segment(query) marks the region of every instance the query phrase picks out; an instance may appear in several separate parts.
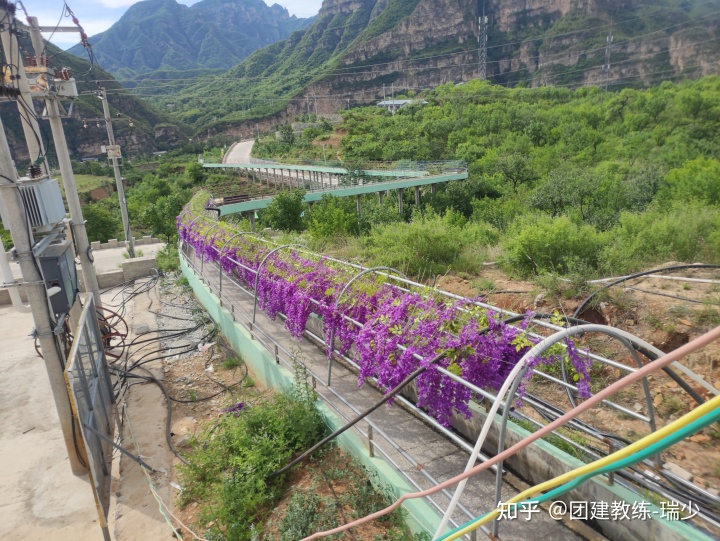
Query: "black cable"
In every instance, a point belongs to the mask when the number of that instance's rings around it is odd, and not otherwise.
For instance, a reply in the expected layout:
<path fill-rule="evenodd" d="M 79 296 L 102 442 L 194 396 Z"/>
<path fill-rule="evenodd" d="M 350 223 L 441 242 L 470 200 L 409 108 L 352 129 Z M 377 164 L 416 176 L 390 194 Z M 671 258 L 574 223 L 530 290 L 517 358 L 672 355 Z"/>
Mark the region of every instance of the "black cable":
<path fill-rule="evenodd" d="M 175 456 L 185 464 L 190 465 L 189 461 L 183 456 L 180 453 L 175 446 L 172 440 L 171 430 L 172 414 L 172 400 L 166 387 L 147 369 L 140 367 L 140 369 L 148 373 L 149 377 L 148 379 L 158 385 L 166 398 L 167 411 L 165 432 L 167 444 Z"/>
<path fill-rule="evenodd" d="M 716 303 L 704 301 L 693 299 L 687 297 L 669 294 L 654 291 L 636 287 L 628 286 L 628 289 L 639 292 L 654 295 L 660 296 L 673 299 L 682 300 L 682 301 L 711 306 L 720 306 L 720 303 Z"/>
<path fill-rule="evenodd" d="M 445 358 L 448 352 L 443 352 L 434 358 L 425 366 L 419 367 L 413 372 L 402 382 L 375 404 L 342 427 L 324 438 L 319 442 L 285 466 L 267 476 L 268 480 L 283 474 L 289 470 L 319 449 L 346 431 L 366 417 L 378 409 L 399 393 L 410 383 L 427 370 L 432 365 Z"/>
<path fill-rule="evenodd" d="M 604 286 L 593 293 L 585 299 L 575 311 L 573 317 L 580 315 L 595 296 L 604 291 L 630 280 L 649 275 L 676 270 L 699 269 L 719 269 L 720 265 L 704 264 L 687 264 L 685 265 L 678 265 L 637 273 L 620 278 Z M 674 371 L 669 367 L 664 367 L 663 371 L 687 393 L 697 404 L 701 405 L 705 403 L 704 399 Z M 643 348 L 632 346 L 638 351 L 651 361 L 657 360 L 658 356 Z M 570 399 L 574 406 L 574 398 L 570 397 Z M 565 374 L 563 374 L 563 379 L 567 382 Z"/>
<path fill-rule="evenodd" d="M 686 265 L 677 265 L 638 273 L 623 277 L 607 284 L 596 291 L 586 298 L 574 312 L 573 317 L 578 317 L 584 310 L 594 297 L 600 293 L 610 288 L 630 280 L 641 277 L 653 274 L 676 270 L 697 269 L 719 269 L 720 265 L 704 264 L 690 264 Z"/>

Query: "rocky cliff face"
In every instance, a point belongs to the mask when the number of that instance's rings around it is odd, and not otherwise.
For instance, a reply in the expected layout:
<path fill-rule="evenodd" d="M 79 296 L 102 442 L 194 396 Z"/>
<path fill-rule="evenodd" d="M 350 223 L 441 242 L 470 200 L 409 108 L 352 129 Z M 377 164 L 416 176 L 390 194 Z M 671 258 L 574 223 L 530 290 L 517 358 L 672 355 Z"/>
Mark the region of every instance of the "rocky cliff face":
<path fill-rule="evenodd" d="M 650 6 L 640 0 L 485 0 L 485 14 L 489 17 L 487 78 L 493 83 L 513 85 L 521 83 L 527 86 L 558 85 L 574 87 L 589 84 L 607 85 L 611 88 L 633 85 L 651 85 L 676 76 L 701 76 L 720 72 L 720 18 L 707 3 L 699 0 L 670 0 L 658 6 Z M 268 127 L 309 111 L 328 115 L 351 105 L 372 103 L 383 97 L 383 90 L 416 91 L 448 82 L 458 83 L 478 77 L 478 17 L 483 4 L 475 0 L 325 0 L 317 20 L 332 29 L 331 21 L 342 16 L 370 12 L 366 29 L 350 40 L 336 38 L 332 55 L 334 64 L 308 82 L 284 110 L 259 120 Z M 605 69 L 608 34 L 612 36 L 609 71 Z M 333 39 L 326 32 L 312 47 L 319 47 Z M 296 48 L 308 47 L 308 42 L 298 39 Z M 312 27 L 308 32 L 320 31 Z"/>

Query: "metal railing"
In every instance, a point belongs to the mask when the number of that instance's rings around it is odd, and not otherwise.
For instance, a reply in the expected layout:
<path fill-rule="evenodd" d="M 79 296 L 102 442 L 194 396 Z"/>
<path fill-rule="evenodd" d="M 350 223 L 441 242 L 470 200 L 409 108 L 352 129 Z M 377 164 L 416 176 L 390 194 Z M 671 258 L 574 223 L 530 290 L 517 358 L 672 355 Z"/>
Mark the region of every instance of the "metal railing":
<path fill-rule="evenodd" d="M 472 453 L 472 445 L 453 431 L 445 427 L 402 395 L 398 395 L 397 400 L 468 453 Z M 243 325 L 243 315 L 241 310 L 236 317 L 236 308 L 227 296 L 223 297 L 223 275 L 225 271 L 213 260 L 213 267 L 218 273 L 218 284 L 215 288 L 203 273 L 199 274 L 208 287 L 216 293 L 222 305 L 230 306 L 234 319 Z M 255 309 L 244 324 L 250 332 L 265 337 L 257 340 L 278 357 L 278 351 L 283 352 L 292 358 L 291 353 L 286 351 L 275 340 L 255 323 Z M 465 386 L 474 393 L 477 399 L 489 401 L 497 400 L 496 394 L 478 387 L 443 368 L 435 367 L 440 373 Z M 508 415 L 514 419 L 540 427 L 545 425 L 517 410 L 511 413 L 505 402 L 501 400 L 502 412 L 507 412 L 499 432 L 504 435 Z M 421 284 L 409 280 L 391 271 L 386 272 L 378 269 L 374 270 L 389 281 L 397 282 L 394 286 L 406 291 L 411 287 L 424 288 Z M 595 459 L 602 456 L 588 446 L 557 432 L 554 435 L 586 456 Z M 609 400 L 603 403 L 642 422 L 648 423 L 650 429 L 654 431 L 654 421 L 651 416 L 647 417 Z M 557 415 L 558 408 L 547 407 L 544 402 L 531 394 L 520 396 L 519 400 L 550 415 Z M 570 422 L 569 427 L 591 437 L 604 441 L 601 430 L 595 429 L 584 423 Z M 344 403 L 347 402 L 331 388 L 332 359 L 329 360 L 327 381 L 322 381 L 318 374 L 312 373 L 312 377 L 333 395 Z M 537 368 L 534 373 L 547 380 L 561 385 L 574 391 L 578 390 L 577 386 L 563 381 Z M 225 284 L 238 288 L 256 302 L 256 296 L 253 291 L 243 286 L 232 276 L 225 275 Z M 597 355 L 589 354 L 595 360 L 630 373 L 636 369 Z M 360 367 L 348 355 L 333 347 L 332 353 L 359 372 Z M 318 344 L 327 348 L 331 345 L 327 339 L 305 329 L 305 336 Z M 324 259 L 347 265 L 356 269 L 358 273 L 351 281 L 371 270 L 354 264 L 331 258 Z M 509 316 L 518 315 L 475 300 L 474 304 Z M 555 331 L 563 328 L 543 320 L 533 320 L 538 326 Z M 183 242 L 183 254 L 188 265 L 197 273 L 197 268 L 187 253 L 187 248 L 193 248 Z M 501 491 L 503 469 L 496 470 L 496 492 Z M 230 258 L 233 263 L 257 276 L 259 271 Z M 286 247 L 280 247 L 268 244 L 268 252 L 262 260 Z M 362 328 L 362 323 L 342 314 L 343 321 Z M 228 257 L 223 250 L 213 245 L 209 247 L 219 256 Z M 461 299 L 461 297 L 439 290 L 433 292 L 455 299 Z M 645 395 L 648 411 L 652 413 L 652 404 L 650 394 Z M 493 524 L 492 534 L 497 535 L 498 521 Z M 430 502 L 439 512 L 445 513 L 435 502 Z M 293 246 L 297 252 L 312 253 L 302 249 Z M 544 338 L 538 333 L 529 333 L 536 338 Z M 419 362 L 424 360 L 420 355 L 413 355 Z M 514 396 L 508 401 L 512 404 L 516 401 Z M 368 424 L 379 433 L 378 427 Z M 406 348 L 402 345 L 398 345 L 400 351 Z M 486 456 L 481 455 L 480 460 L 487 460 Z M 201 257 L 202 266 L 206 257 Z M 292 366 L 290 360 L 286 364 Z M 243 235 L 252 233 L 242 232 Z M 206 246 L 202 245 L 205 253 Z M 341 414 L 342 418 L 349 419 Z M 317 306 L 317 301 L 312 300 Z"/>
<path fill-rule="evenodd" d="M 223 293 L 223 271 L 217 262 L 212 262 L 212 267 L 219 275 L 216 283 L 209 279 L 205 270 L 203 259 L 201 259 L 202 269 L 197 266 L 193 248 L 186 243 L 181 243 L 180 254 L 190 268 L 218 298 L 221 306 L 229 310 L 235 322 L 245 328 L 255 340 L 274 356 L 277 364 L 282 364 L 292 371 L 297 361 L 297 355 L 290 351 L 277 341 L 270 334 L 254 321 L 253 311 L 246 311 L 229 296 Z M 412 486 L 419 491 L 423 489 L 398 463 L 384 447 L 376 440 L 375 435 L 381 436 L 393 450 L 401 456 L 434 487 L 440 483 L 409 454 L 372 420 L 366 418 L 367 430 L 363 430 L 359 424 L 352 427 L 367 443 L 372 457 L 376 452 L 381 456 Z M 336 399 L 356 415 L 362 413 L 330 386 L 325 385 L 321 375 L 304 366 L 313 381 L 313 386 L 320 398 L 347 422 L 352 420 L 331 398 Z M 234 276 L 225 276 L 225 288 L 229 286 L 235 288 L 254 300 L 252 292 L 240 284 Z M 445 510 L 433 497 L 426 497 L 427 502 L 442 515 Z M 469 520 L 476 516 L 463 505 L 458 505 L 458 510 Z M 316 342 L 322 339 L 307 330 L 305 336 Z M 447 489 L 441 492 L 449 501 L 452 495 Z M 398 397 L 415 410 L 414 405 L 402 397 Z M 489 527 L 482 527 L 481 532 L 490 533 Z M 449 522 L 455 527 L 459 525 L 454 519 Z M 465 538 L 474 540 L 476 536 L 470 535 Z M 418 524 L 422 525 L 423 521 L 416 517 Z M 324 391 L 318 389 L 318 382 Z M 426 530 L 430 535 L 435 532 Z M 279 314 L 284 319 L 285 315 Z"/>

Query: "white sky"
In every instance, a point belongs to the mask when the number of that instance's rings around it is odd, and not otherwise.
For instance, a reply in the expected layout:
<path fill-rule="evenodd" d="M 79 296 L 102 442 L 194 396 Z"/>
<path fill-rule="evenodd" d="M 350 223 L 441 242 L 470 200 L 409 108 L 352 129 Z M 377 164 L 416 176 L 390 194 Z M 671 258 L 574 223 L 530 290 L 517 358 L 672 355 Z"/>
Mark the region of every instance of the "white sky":
<path fill-rule="evenodd" d="M 89 36 L 94 35 L 110 28 L 136 0 L 67 0 L 68 4 Z M 59 0 L 25 0 L 24 3 L 30 15 L 38 17 L 41 26 L 56 26 L 64 4 Z M 302 18 L 317 15 L 323 0 L 264 0 L 269 5 L 277 3 L 287 8 L 290 13 Z M 79 37 L 73 33 L 57 33 L 50 39 L 54 44 L 65 49 L 79 43 Z M 72 21 L 68 18 L 64 18 L 60 26 L 72 26 Z M 178 0 L 181 4 L 192 5 L 198 0 Z M 20 10 L 20 16 L 24 21 L 24 16 Z M 44 37 L 48 39 L 49 33 Z"/>

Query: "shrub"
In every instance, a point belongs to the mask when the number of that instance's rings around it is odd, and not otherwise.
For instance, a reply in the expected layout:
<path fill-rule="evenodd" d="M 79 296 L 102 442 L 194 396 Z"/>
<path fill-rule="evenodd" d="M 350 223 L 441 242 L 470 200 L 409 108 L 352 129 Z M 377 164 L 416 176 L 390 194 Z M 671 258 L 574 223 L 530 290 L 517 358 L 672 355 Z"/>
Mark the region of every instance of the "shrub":
<path fill-rule="evenodd" d="M 311 208 L 308 221 L 308 229 L 312 236 L 318 239 L 332 237 L 338 235 L 342 235 L 355 234 L 359 233 L 359 227 L 357 214 L 353 199 L 346 198 L 338 198 L 327 194 L 322 196 L 321 200 Z"/>
<path fill-rule="evenodd" d="M 580 266 L 591 269 L 596 268 L 599 260 L 599 253 L 605 241 L 605 235 L 588 225 L 578 225 L 565 216 L 553 218 L 543 215 L 532 215 L 519 220 L 511 229 L 504 243 L 503 264 L 511 271 L 526 275 L 541 272 L 553 272 L 566 273 Z"/>
<path fill-rule="evenodd" d="M 498 232 L 488 224 L 475 222 L 462 226 L 463 218 L 453 211 L 449 211 L 442 217 L 430 212 L 426 217 L 416 214 L 410 224 L 396 223 L 373 228 L 365 243 L 365 254 L 373 265 L 393 267 L 414 276 L 444 273 L 455 267 L 461 253 L 468 247 L 483 247 L 496 244 L 498 240 Z M 473 271 L 466 265 L 462 270 L 469 272 Z"/>
<path fill-rule="evenodd" d="M 158 252 L 156 256 L 156 263 L 159 271 L 166 272 L 176 271 L 179 267 L 179 254 L 177 246 L 172 243 L 166 245 L 163 249 Z"/>
<path fill-rule="evenodd" d="M 304 224 L 302 215 L 305 209 L 304 194 L 303 190 L 294 190 L 290 191 L 282 191 L 275 196 L 270 204 L 261 214 L 262 222 L 266 225 L 277 230 L 289 232 L 298 232 L 304 230 Z"/>
<path fill-rule="evenodd" d="M 626 212 L 621 215 L 620 224 L 610 232 L 611 241 L 603 250 L 601 256 L 604 267 L 612 274 L 625 273 L 643 268 L 651 264 L 671 260 L 691 262 L 701 260 L 710 263 L 720 261 L 720 209 L 696 203 L 677 203 L 668 213 L 655 207 L 645 212 L 639 213 Z"/>
<path fill-rule="evenodd" d="M 210 528 L 207 533 L 209 538 L 222 538 L 231 541 L 250 541 L 252 534 L 252 526 L 260 521 L 281 495 L 283 487 L 283 477 L 267 480 L 268 475 L 285 465 L 297 451 L 307 448 L 321 437 L 325 429 L 322 418 L 314 406 L 312 391 L 302 387 L 296 387 L 296 392 L 286 395 L 278 394 L 244 409 L 238 417 L 227 415 L 202 435 L 205 441 L 196 446 L 188 458 L 189 464 L 180 468 L 183 486 L 181 505 L 196 501 L 202 503 L 201 521 Z"/>

